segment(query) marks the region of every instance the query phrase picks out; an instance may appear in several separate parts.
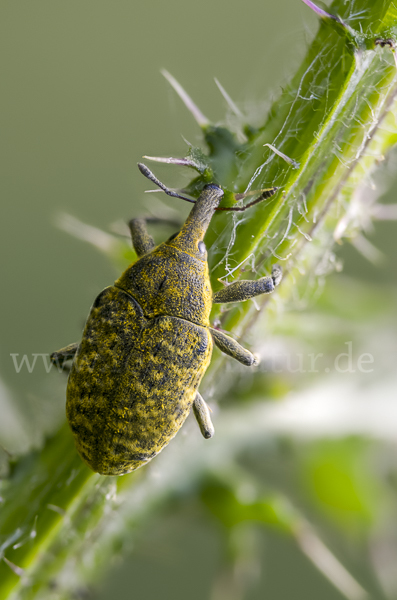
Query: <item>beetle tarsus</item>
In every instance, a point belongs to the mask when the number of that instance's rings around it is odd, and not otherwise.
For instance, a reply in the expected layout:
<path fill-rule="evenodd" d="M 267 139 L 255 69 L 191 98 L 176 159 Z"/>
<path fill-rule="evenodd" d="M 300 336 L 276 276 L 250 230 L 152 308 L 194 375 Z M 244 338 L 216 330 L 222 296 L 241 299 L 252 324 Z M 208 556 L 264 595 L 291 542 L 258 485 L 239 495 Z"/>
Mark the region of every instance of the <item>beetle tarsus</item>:
<path fill-rule="evenodd" d="M 205 439 L 210 439 L 214 434 L 215 430 L 211 420 L 209 407 L 208 406 L 198 391 L 195 398 L 193 405 L 193 411 L 200 428 L 201 433 Z"/>

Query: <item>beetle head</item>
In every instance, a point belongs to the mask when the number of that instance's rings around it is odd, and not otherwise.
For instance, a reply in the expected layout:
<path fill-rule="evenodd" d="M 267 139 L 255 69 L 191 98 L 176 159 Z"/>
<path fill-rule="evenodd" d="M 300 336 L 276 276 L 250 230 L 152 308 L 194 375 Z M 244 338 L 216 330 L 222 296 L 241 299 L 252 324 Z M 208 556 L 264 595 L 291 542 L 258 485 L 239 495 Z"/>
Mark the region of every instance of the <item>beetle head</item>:
<path fill-rule="evenodd" d="M 203 239 L 215 210 L 216 210 L 224 194 L 220 186 L 213 184 L 207 184 L 196 201 L 186 197 L 170 189 L 161 182 L 151 171 L 147 166 L 142 163 L 138 163 L 138 167 L 142 174 L 164 191 L 167 195 L 185 200 L 195 204 L 179 233 L 169 239 L 165 244 L 179 250 L 185 252 L 195 258 L 203 261 L 207 261 L 207 253 Z"/>
<path fill-rule="evenodd" d="M 212 184 L 206 185 L 191 211 L 183 226 L 178 234 L 167 242 L 168 245 L 187 253 L 197 259 L 207 261 L 207 254 L 205 245 L 203 240 L 212 217 L 224 194 L 223 190 L 218 185 Z"/>

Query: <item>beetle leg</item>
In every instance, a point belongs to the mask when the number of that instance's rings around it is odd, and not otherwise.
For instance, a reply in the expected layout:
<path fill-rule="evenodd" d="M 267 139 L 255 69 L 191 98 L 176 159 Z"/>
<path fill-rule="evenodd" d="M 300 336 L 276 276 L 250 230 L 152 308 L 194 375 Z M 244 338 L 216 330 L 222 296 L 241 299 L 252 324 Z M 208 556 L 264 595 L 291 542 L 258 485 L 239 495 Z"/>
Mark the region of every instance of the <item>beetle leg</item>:
<path fill-rule="evenodd" d="M 255 296 L 273 292 L 275 288 L 280 282 L 282 278 L 282 270 L 278 265 L 274 265 L 272 269 L 272 275 L 270 276 L 263 277 L 257 280 L 243 280 L 232 283 L 221 290 L 214 294 L 213 301 L 215 303 L 225 303 L 245 301 Z"/>
<path fill-rule="evenodd" d="M 211 333 L 213 337 L 215 345 L 223 352 L 247 366 L 257 365 L 259 362 L 258 358 L 248 350 L 242 347 L 239 343 L 229 336 L 218 330 L 210 328 Z"/>
<path fill-rule="evenodd" d="M 165 219 L 154 217 L 148 217 L 146 218 L 133 218 L 129 223 L 133 246 L 139 258 L 153 250 L 155 246 L 153 239 L 147 231 L 146 224 L 149 223 L 158 223 L 170 225 L 177 228 L 179 230 L 182 224 L 171 219 Z"/>
<path fill-rule="evenodd" d="M 200 430 L 204 438 L 207 439 L 211 438 L 214 434 L 214 427 L 211 420 L 210 413 L 208 406 L 198 391 L 195 398 L 193 405 L 193 411 L 200 428 Z"/>
<path fill-rule="evenodd" d="M 50 357 L 51 362 L 59 367 L 62 367 L 64 362 L 68 360 L 73 359 L 79 347 L 79 343 L 73 343 L 51 354 Z"/>
<path fill-rule="evenodd" d="M 139 258 L 152 250 L 155 246 L 153 239 L 147 231 L 146 224 L 146 220 L 143 218 L 134 218 L 129 221 L 129 226 L 131 234 L 133 246 Z"/>

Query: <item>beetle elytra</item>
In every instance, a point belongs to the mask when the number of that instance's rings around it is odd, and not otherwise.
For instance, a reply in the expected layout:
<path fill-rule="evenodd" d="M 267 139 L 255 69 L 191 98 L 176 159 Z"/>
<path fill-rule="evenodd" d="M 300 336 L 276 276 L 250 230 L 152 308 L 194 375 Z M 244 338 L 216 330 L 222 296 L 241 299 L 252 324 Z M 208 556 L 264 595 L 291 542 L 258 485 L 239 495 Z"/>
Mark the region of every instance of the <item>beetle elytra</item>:
<path fill-rule="evenodd" d="M 52 354 L 50 359 L 58 364 L 73 358 L 67 386 L 67 416 L 78 452 L 93 471 L 106 475 L 121 475 L 132 471 L 147 463 L 163 449 L 180 429 L 192 407 L 204 438 L 212 437 L 214 430 L 207 405 L 197 389 L 210 362 L 213 343 L 223 352 L 248 366 L 256 364 L 255 356 L 226 334 L 211 327 L 208 317 L 213 303 L 240 302 L 261 294 L 272 292 L 282 279 L 281 268 L 273 266 L 272 275 L 251 281 L 236 281 L 213 295 L 211 288 L 204 237 L 213 215 L 224 195 L 219 185 L 209 184 L 204 188 L 179 232 L 157 247 L 147 232 L 144 218 L 132 219 L 129 224 L 133 243 L 138 259 L 126 269 L 114 285 L 103 290 L 96 299 L 87 320 L 81 341 Z M 144 165 L 139 165 L 142 172 L 170 195 L 179 196 L 160 183 Z"/>

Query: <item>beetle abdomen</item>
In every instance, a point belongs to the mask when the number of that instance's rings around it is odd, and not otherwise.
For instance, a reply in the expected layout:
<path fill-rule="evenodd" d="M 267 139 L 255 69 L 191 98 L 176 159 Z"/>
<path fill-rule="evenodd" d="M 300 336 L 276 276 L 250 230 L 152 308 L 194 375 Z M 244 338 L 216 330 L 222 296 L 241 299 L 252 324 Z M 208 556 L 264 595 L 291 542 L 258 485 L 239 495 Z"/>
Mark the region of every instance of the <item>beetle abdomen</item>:
<path fill-rule="evenodd" d="M 209 363 L 212 349 L 212 341 L 208 329 L 182 319 L 166 315 L 147 320 L 138 303 L 130 296 L 118 288 L 112 287 L 104 290 L 97 298 L 87 321 L 82 343 L 76 355 L 69 378 L 67 394 L 67 415 L 74 435 L 77 448 L 83 458 L 93 470 L 103 474 L 117 475 L 131 471 L 143 465 L 161 451 L 177 432 L 188 415 L 200 381 Z"/>

